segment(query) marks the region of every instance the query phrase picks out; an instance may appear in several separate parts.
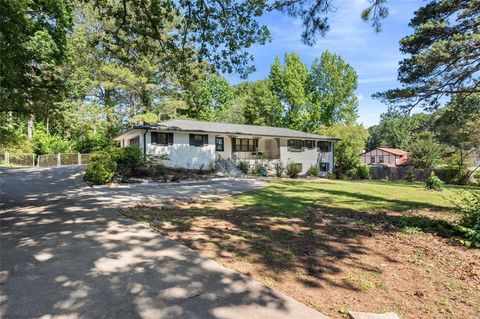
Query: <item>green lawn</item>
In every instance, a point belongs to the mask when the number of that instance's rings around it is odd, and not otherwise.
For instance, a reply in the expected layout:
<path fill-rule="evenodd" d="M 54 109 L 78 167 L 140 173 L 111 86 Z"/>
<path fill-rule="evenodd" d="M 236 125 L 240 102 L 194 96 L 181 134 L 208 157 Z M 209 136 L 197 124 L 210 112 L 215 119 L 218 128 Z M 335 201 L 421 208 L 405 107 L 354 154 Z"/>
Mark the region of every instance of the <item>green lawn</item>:
<path fill-rule="evenodd" d="M 257 192 L 235 197 L 234 202 L 241 206 L 255 206 L 259 209 L 279 212 L 300 213 L 313 206 L 321 207 L 346 209 L 365 212 L 400 211 L 415 209 L 448 210 L 454 208 L 452 201 L 453 196 L 462 189 L 478 190 L 480 188 L 452 186 L 445 186 L 443 192 L 425 190 L 423 184 L 417 183 L 382 181 L 350 181 L 326 180 L 317 182 L 287 181 L 274 181 L 266 188 Z"/>
<path fill-rule="evenodd" d="M 294 180 L 273 180 L 267 187 L 253 192 L 206 203 L 177 203 L 159 208 L 141 207 L 123 210 L 124 215 L 148 224 L 169 238 L 177 240 L 228 267 L 234 269 L 317 309 L 334 318 L 345 317 L 338 311 L 345 309 L 379 312 L 394 311 L 408 318 L 440 318 L 453 307 L 456 315 L 451 318 L 473 318 L 480 310 L 478 291 L 474 288 L 477 271 L 474 266 L 480 258 L 480 250 L 474 250 L 458 244 L 463 235 L 454 227 L 459 218 L 451 198 L 464 187 L 446 186 L 442 192 L 426 191 L 421 183 L 381 181 L 348 181 L 326 180 L 316 181 Z"/>

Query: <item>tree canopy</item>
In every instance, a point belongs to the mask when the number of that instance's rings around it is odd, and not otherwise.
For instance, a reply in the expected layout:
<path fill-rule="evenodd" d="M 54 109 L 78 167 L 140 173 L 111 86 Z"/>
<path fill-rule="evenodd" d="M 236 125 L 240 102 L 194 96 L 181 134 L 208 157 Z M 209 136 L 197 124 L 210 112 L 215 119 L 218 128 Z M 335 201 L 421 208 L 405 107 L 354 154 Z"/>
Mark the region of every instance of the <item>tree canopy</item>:
<path fill-rule="evenodd" d="M 431 1 L 416 11 L 410 23 L 415 32 L 400 41 L 400 51 L 408 56 L 399 64 L 398 79 L 404 86 L 373 95 L 388 104 L 394 105 L 407 112 L 418 106 L 430 111 L 437 109 L 445 98 L 457 94 L 464 96 L 480 92 L 480 80 L 479 76 L 480 68 L 480 36 L 478 22 L 480 18 L 480 7 L 477 0 L 459 0 L 451 1 L 444 0 L 440 1 Z"/>

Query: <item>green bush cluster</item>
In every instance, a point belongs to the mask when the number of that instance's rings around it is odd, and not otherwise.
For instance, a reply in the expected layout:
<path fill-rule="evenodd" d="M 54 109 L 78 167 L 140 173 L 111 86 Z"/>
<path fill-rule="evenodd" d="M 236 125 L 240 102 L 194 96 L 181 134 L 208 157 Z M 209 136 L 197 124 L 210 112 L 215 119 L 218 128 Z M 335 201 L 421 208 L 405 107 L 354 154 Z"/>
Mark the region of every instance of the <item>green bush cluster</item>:
<path fill-rule="evenodd" d="M 425 187 L 426 189 L 435 190 L 441 190 L 442 188 L 443 182 L 436 176 L 434 171 L 432 171 L 425 181 Z"/>
<path fill-rule="evenodd" d="M 247 161 L 241 160 L 239 164 L 239 168 L 244 174 L 248 174 L 250 170 L 250 165 Z"/>
<path fill-rule="evenodd" d="M 320 172 L 319 167 L 317 165 L 313 165 L 308 169 L 307 174 L 307 176 L 311 176 L 315 177 L 319 176 Z"/>
<path fill-rule="evenodd" d="M 361 179 L 369 179 L 370 177 L 370 167 L 367 165 L 360 165 L 356 167 L 356 178 Z"/>
<path fill-rule="evenodd" d="M 86 182 L 96 185 L 106 184 L 112 181 L 117 167 L 117 165 L 112 156 L 107 152 L 99 152 L 93 154 L 90 158 L 90 162 L 87 166 L 86 171 L 84 178 Z"/>
<path fill-rule="evenodd" d="M 459 193 L 459 195 L 456 199 L 455 203 L 457 207 L 461 214 L 460 224 L 456 228 L 457 231 L 460 231 L 465 239 L 461 242 L 466 245 L 480 248 L 480 192 L 468 191 L 464 191 Z"/>
<path fill-rule="evenodd" d="M 286 172 L 287 176 L 288 176 L 291 178 L 297 178 L 301 171 L 301 164 L 292 162 L 291 162 L 287 164 L 285 172 Z"/>
<path fill-rule="evenodd" d="M 117 165 L 117 171 L 122 178 L 126 178 L 131 177 L 134 173 L 135 169 L 142 165 L 142 157 L 141 148 L 134 146 L 129 147 L 119 148 L 114 148 L 110 149 L 113 159 Z"/>
<path fill-rule="evenodd" d="M 134 174 L 135 170 L 142 165 L 142 156 L 140 148 L 133 146 L 134 147 L 116 148 L 111 148 L 104 151 L 97 152 L 92 155 L 86 169 L 85 181 L 94 184 L 106 184 L 112 181 L 115 175 L 118 174 L 122 179 L 130 177 Z"/>
<path fill-rule="evenodd" d="M 268 168 L 265 162 L 255 162 L 255 163 L 253 167 L 253 173 L 257 176 L 265 177 L 268 176 Z"/>
<path fill-rule="evenodd" d="M 285 166 L 282 161 L 279 161 L 274 164 L 275 172 L 276 177 L 281 177 L 283 173 L 285 170 Z"/>

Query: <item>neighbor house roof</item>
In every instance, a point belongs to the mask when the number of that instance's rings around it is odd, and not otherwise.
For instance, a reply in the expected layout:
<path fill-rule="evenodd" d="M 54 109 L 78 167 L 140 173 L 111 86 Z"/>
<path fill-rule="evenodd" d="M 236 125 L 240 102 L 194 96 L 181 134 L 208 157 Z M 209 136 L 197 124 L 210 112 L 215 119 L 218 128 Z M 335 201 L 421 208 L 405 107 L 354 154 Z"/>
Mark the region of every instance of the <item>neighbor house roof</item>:
<path fill-rule="evenodd" d="M 124 134 L 132 130 L 139 129 L 174 131 L 203 132 L 208 133 L 216 133 L 232 135 L 268 136 L 271 137 L 283 137 L 305 139 L 316 139 L 336 141 L 340 139 L 330 136 L 326 136 L 303 132 L 286 128 L 238 124 L 215 122 L 211 122 L 192 120 L 175 119 L 155 124 L 136 126 L 124 133 Z"/>
<path fill-rule="evenodd" d="M 377 149 L 390 153 L 394 155 L 401 156 L 408 154 L 408 152 L 400 149 L 395 148 L 379 147 Z"/>

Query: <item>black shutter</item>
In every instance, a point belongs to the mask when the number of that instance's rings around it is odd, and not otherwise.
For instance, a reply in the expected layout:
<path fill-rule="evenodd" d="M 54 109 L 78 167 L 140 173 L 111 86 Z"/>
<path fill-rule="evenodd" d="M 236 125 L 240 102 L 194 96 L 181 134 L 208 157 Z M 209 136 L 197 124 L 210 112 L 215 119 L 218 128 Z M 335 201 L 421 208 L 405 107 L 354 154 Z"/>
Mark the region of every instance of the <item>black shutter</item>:
<path fill-rule="evenodd" d="M 192 147 L 194 144 L 194 134 L 189 134 L 189 143 Z"/>
<path fill-rule="evenodd" d="M 232 147 L 232 151 L 235 152 L 236 152 L 236 138 L 231 138 Z"/>
<path fill-rule="evenodd" d="M 206 134 L 204 135 L 203 136 L 203 143 L 204 145 L 208 145 L 208 135 Z"/>
<path fill-rule="evenodd" d="M 167 143 L 168 145 L 172 145 L 173 143 L 173 133 L 167 133 Z"/>
<path fill-rule="evenodd" d="M 254 142 L 253 151 L 257 151 L 258 149 L 258 139 L 254 139 Z"/>

